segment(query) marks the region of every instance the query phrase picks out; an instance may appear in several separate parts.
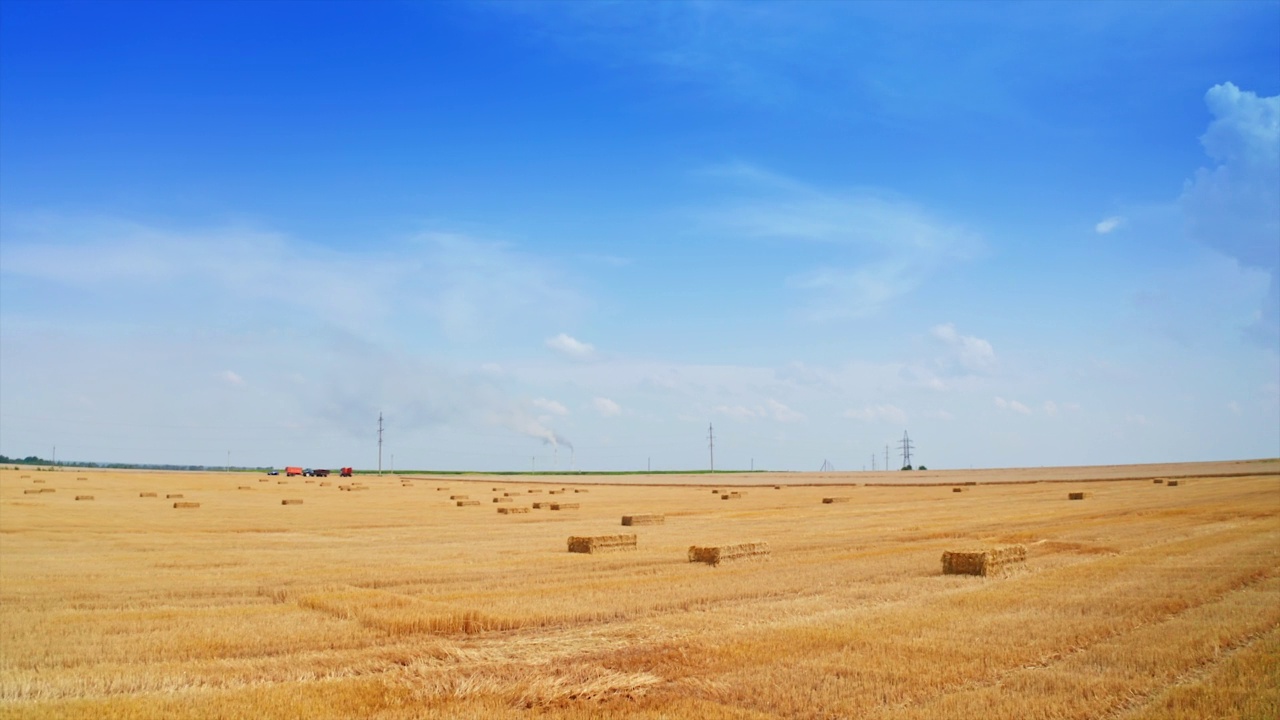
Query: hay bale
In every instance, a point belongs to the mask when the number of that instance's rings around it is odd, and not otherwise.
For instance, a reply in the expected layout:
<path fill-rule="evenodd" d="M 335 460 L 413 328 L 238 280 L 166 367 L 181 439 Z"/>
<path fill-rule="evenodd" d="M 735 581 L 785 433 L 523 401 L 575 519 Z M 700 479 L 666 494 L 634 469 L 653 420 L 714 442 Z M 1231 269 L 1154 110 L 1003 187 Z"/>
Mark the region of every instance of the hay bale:
<path fill-rule="evenodd" d="M 593 536 L 572 536 L 568 538 L 568 551 L 574 553 L 585 553 L 589 554 L 598 552 L 635 549 L 637 544 L 637 536 L 633 534 L 621 534 L 619 535 Z"/>
<path fill-rule="evenodd" d="M 239 486 L 238 489 L 241 490 L 252 490 L 252 486 Z"/>
<path fill-rule="evenodd" d="M 976 486 L 978 483 L 975 481 L 967 481 L 963 484 L 966 486 Z"/>
<path fill-rule="evenodd" d="M 505 496 L 496 497 L 492 498 L 492 503 L 508 503 L 513 501 L 511 497 Z"/>
<path fill-rule="evenodd" d="M 1021 545 L 980 550 L 958 551 L 945 551 L 942 556 L 943 573 L 985 576 L 996 574 L 1007 569 L 1012 565 L 1025 561 L 1026 553 L 1025 547 Z"/>
<path fill-rule="evenodd" d="M 556 495 L 563 494 L 565 490 L 551 490 L 547 493 L 551 495 Z"/>
<path fill-rule="evenodd" d="M 448 487 L 435 487 L 436 491 L 448 491 L 451 489 Z"/>
<path fill-rule="evenodd" d="M 260 484 L 261 483 L 265 483 L 270 481 L 270 479 L 268 478 L 263 478 L 259 479 Z"/>
<path fill-rule="evenodd" d="M 493 493 L 494 492 L 499 492 L 504 490 L 504 488 L 500 487 L 496 487 L 492 488 Z"/>
<path fill-rule="evenodd" d="M 530 512 L 529 507 L 499 507 L 496 511 L 500 514 L 513 514 L 526 513 Z"/>
<path fill-rule="evenodd" d="M 711 489 L 711 494 L 715 495 L 719 495 L 721 494 L 721 490 L 717 489 Z"/>
<path fill-rule="evenodd" d="M 317 481 L 313 480 L 306 480 L 305 479 L 304 484 L 313 484 Z M 284 484 L 283 482 L 280 484 Z"/>
<path fill-rule="evenodd" d="M 548 507 L 551 503 L 543 502 L 535 502 L 531 505 L 533 509 L 543 509 Z"/>
<path fill-rule="evenodd" d="M 964 490 L 964 488 L 960 487 L 954 487 L 951 489 L 953 493 L 957 493 L 965 491 Z"/>
<path fill-rule="evenodd" d="M 43 489 L 25 489 L 23 494 L 41 494 L 43 491 Z"/>
<path fill-rule="evenodd" d="M 180 499 L 184 497 L 182 493 L 173 493 L 169 494 L 165 494 L 167 499 Z"/>
<path fill-rule="evenodd" d="M 578 503 L 552 503 L 550 506 L 550 510 L 557 511 L 567 509 L 578 509 L 581 505 Z"/>
<path fill-rule="evenodd" d="M 574 493 L 588 493 L 589 491 L 590 490 L 584 489 L 574 489 Z"/>
<path fill-rule="evenodd" d="M 77 477 L 76 480 L 79 481 L 86 481 L 89 479 L 86 477 Z"/>
<path fill-rule="evenodd" d="M 94 500 L 94 495 L 78 495 L 74 497 L 76 501 L 87 500 L 85 501 L 90 501 Z"/>
<path fill-rule="evenodd" d="M 503 494 L 504 497 L 514 497 L 519 495 L 519 493 L 505 492 Z"/>
<path fill-rule="evenodd" d="M 1164 484 L 1166 479 L 1162 478 L 1156 478 L 1154 479 L 1153 480 L 1153 484 Z"/>
<path fill-rule="evenodd" d="M 1168 487 L 1174 487 L 1179 485 L 1179 481 L 1175 480 L 1170 480 L 1166 483 Z"/>
<path fill-rule="evenodd" d="M 837 496 L 833 497 L 824 497 L 822 500 L 823 504 L 847 503 L 851 502 L 851 498 L 847 496 Z"/>
<path fill-rule="evenodd" d="M 157 497 L 157 492 L 140 492 L 138 497 Z"/>
<path fill-rule="evenodd" d="M 55 493 L 57 489 L 51 488 L 42 488 L 38 490 L 41 493 Z"/>
<path fill-rule="evenodd" d="M 472 506 L 478 506 L 482 503 L 478 500 L 459 500 L 455 502 L 457 507 Z"/>
<path fill-rule="evenodd" d="M 755 559 L 770 556 L 770 549 L 767 542 L 754 542 L 729 545 L 700 547 L 702 546 L 691 546 L 688 551 L 689 562 L 700 562 L 712 565 L 717 565 L 724 561 L 744 559 Z"/>
<path fill-rule="evenodd" d="M 30 475 L 23 474 L 25 475 L 19 475 L 19 479 L 26 479 L 30 478 Z"/>
<path fill-rule="evenodd" d="M 284 480 L 280 480 L 276 482 L 278 483 L 276 484 L 281 485 L 288 484 L 288 481 Z"/>
<path fill-rule="evenodd" d="M 640 515 L 628 515 L 622 516 L 621 523 L 623 526 L 646 525 L 665 524 L 665 515 L 659 514 L 642 514 Z"/>
<path fill-rule="evenodd" d="M 540 494 L 544 491 L 540 489 L 528 489 L 527 492 L 529 494 Z"/>
<path fill-rule="evenodd" d="M 172 507 L 176 509 L 187 508 L 199 508 L 201 503 L 195 502 L 174 502 Z"/>
<path fill-rule="evenodd" d="M 328 487 L 332 485 L 332 482 L 326 481 L 319 483 L 319 487 Z"/>
<path fill-rule="evenodd" d="M 470 499 L 468 495 L 451 495 L 449 499 L 452 500 L 466 500 Z"/>
<path fill-rule="evenodd" d="M 45 484 L 46 481 L 43 479 L 35 479 L 31 481 L 34 484 Z"/>
<path fill-rule="evenodd" d="M 776 485 L 772 487 L 774 488 L 772 489 L 779 490 L 783 489 L 783 485 Z"/>
<path fill-rule="evenodd" d="M 283 499 L 281 502 L 282 505 L 299 505 L 303 504 L 303 499 Z"/>
<path fill-rule="evenodd" d="M 1068 500 L 1082 500 L 1089 496 L 1089 493 L 1081 491 L 1079 492 L 1068 492 Z"/>

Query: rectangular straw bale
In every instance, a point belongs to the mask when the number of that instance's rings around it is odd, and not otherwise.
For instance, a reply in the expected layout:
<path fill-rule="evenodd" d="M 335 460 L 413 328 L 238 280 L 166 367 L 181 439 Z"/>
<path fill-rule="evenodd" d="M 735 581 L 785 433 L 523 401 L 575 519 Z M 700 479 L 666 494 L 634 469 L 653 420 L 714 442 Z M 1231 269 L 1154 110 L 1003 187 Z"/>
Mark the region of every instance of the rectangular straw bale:
<path fill-rule="evenodd" d="M 252 490 L 251 486 L 238 486 L 239 491 L 240 490 Z"/>
<path fill-rule="evenodd" d="M 89 479 L 86 477 L 77 477 L 76 480 L 79 481 L 86 481 Z"/>
<path fill-rule="evenodd" d="M 504 488 L 502 487 L 493 487 L 492 490 L 494 492 L 499 492 L 504 490 Z"/>
<path fill-rule="evenodd" d="M 529 494 L 540 494 L 544 491 L 540 489 L 528 489 L 527 492 Z"/>
<path fill-rule="evenodd" d="M 960 551 L 947 551 L 942 554 L 943 574 L 958 574 L 988 576 L 997 574 L 1014 564 L 1025 561 L 1026 553 L 1025 547 L 1021 545 L 980 550 Z"/>
<path fill-rule="evenodd" d="M 511 497 L 505 496 L 496 497 L 492 498 L 492 503 L 508 503 L 513 501 Z"/>
<path fill-rule="evenodd" d="M 46 481 L 43 479 L 35 479 L 31 481 L 34 484 L 44 484 Z"/>
<path fill-rule="evenodd" d="M 157 497 L 157 493 L 153 492 L 140 492 L 138 497 Z"/>
<path fill-rule="evenodd" d="M 834 497 L 824 497 L 821 501 L 825 504 L 843 503 L 847 503 L 851 501 L 851 498 L 847 496 L 836 496 Z"/>
<path fill-rule="evenodd" d="M 1153 484 L 1164 484 L 1166 479 L 1162 478 L 1156 478 L 1154 479 L 1153 480 Z"/>
<path fill-rule="evenodd" d="M 26 479 L 30 478 L 30 475 L 25 475 L 25 474 L 19 476 L 19 479 Z"/>
<path fill-rule="evenodd" d="M 1089 496 L 1088 492 L 1079 491 L 1081 492 L 1068 492 L 1068 500 L 1082 500 Z"/>
<path fill-rule="evenodd" d="M 448 487 L 436 487 L 436 491 L 448 491 L 451 489 Z"/>
<path fill-rule="evenodd" d="M 172 507 L 176 509 L 187 508 L 199 508 L 201 503 L 195 502 L 174 502 Z"/>
<path fill-rule="evenodd" d="M 701 562 L 712 565 L 717 565 L 723 561 L 744 559 L 763 558 L 770 555 L 770 549 L 767 542 L 753 542 L 729 545 L 700 547 L 702 546 L 691 546 L 688 551 L 689 562 Z"/>
<path fill-rule="evenodd" d="M 593 553 L 607 551 L 635 549 L 637 544 L 637 536 L 633 534 L 622 534 L 618 535 L 594 536 L 572 536 L 568 538 L 568 551 L 576 553 Z"/>
<path fill-rule="evenodd" d="M 978 482 L 974 481 L 966 481 L 963 485 L 970 486 L 976 486 Z"/>
<path fill-rule="evenodd" d="M 548 507 L 551 503 L 543 502 L 533 502 L 532 505 L 533 509 L 543 509 Z"/>
<path fill-rule="evenodd" d="M 556 495 L 563 494 L 565 490 L 551 490 L 547 493 L 551 495 Z"/>
<path fill-rule="evenodd" d="M 466 500 L 470 499 L 468 495 L 456 494 L 455 495 L 451 495 L 449 499 L 454 500 Z"/>
<path fill-rule="evenodd" d="M 304 484 L 313 484 L 317 481 L 313 480 L 306 480 L 305 479 Z M 284 482 L 280 483 L 283 484 L 283 483 Z"/>
<path fill-rule="evenodd" d="M 23 494 L 41 494 L 43 491 L 43 489 L 25 489 Z"/>
<path fill-rule="evenodd" d="M 1168 487 L 1174 487 L 1179 485 L 1179 481 L 1175 480 L 1170 480 L 1166 483 Z"/>
<path fill-rule="evenodd" d="M 721 494 L 721 490 L 717 489 L 711 489 L 711 494 L 715 495 L 719 495 Z"/>
<path fill-rule="evenodd" d="M 263 478 L 259 479 L 260 484 L 261 483 L 265 483 L 270 481 L 270 479 L 268 478 Z"/>
<path fill-rule="evenodd" d="M 555 511 L 567 509 L 578 509 L 581 505 L 578 503 L 553 503 L 549 506 L 551 510 Z"/>
<path fill-rule="evenodd" d="M 500 514 L 513 514 L 526 513 L 530 512 L 530 508 L 526 507 L 499 507 L 496 511 Z"/>
<path fill-rule="evenodd" d="M 779 490 L 783 489 L 783 485 L 776 485 L 772 487 L 774 488 L 772 489 Z"/>
<path fill-rule="evenodd" d="M 482 503 L 478 500 L 459 500 L 455 502 L 457 507 L 472 506 L 478 506 Z"/>
<path fill-rule="evenodd" d="M 180 499 L 184 497 L 182 493 L 173 493 L 169 494 L 165 494 L 167 499 Z"/>
<path fill-rule="evenodd" d="M 38 490 L 41 493 L 55 493 L 57 489 L 51 488 L 42 488 Z"/>
<path fill-rule="evenodd" d="M 964 488 L 960 487 L 954 487 L 951 489 L 953 493 L 957 493 L 965 491 L 964 490 Z"/>
<path fill-rule="evenodd" d="M 659 514 L 643 514 L 639 515 L 623 515 L 620 522 L 624 526 L 646 525 L 665 524 L 665 515 Z"/>
<path fill-rule="evenodd" d="M 88 501 L 94 500 L 94 495 L 77 495 L 74 499 L 78 501 L 85 500 L 90 500 Z"/>
<path fill-rule="evenodd" d="M 281 502 L 282 505 L 299 505 L 303 504 L 303 499 L 283 499 Z"/>
<path fill-rule="evenodd" d="M 320 488 L 321 487 L 327 487 L 332 486 L 332 482 L 326 481 L 324 481 L 319 483 Z"/>
<path fill-rule="evenodd" d="M 519 495 L 519 493 L 505 492 L 503 494 L 504 497 L 513 497 Z"/>
<path fill-rule="evenodd" d="M 590 490 L 584 489 L 574 489 L 575 494 L 576 493 L 588 493 L 589 491 Z"/>

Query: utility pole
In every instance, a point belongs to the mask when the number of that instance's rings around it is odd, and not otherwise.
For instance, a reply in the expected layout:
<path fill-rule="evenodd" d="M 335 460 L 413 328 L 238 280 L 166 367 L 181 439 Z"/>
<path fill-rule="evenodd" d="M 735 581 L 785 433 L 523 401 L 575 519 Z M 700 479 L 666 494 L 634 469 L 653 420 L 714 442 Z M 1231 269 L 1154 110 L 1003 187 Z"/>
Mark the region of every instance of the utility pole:
<path fill-rule="evenodd" d="M 885 449 L 885 453 L 884 470 L 888 471 L 889 465 L 889 446 L 890 445 L 886 444 Z"/>
<path fill-rule="evenodd" d="M 708 436 L 710 456 L 710 472 L 715 473 L 714 458 L 714 442 L 713 425 L 709 424 Z"/>
<path fill-rule="evenodd" d="M 912 444 L 906 431 L 904 429 L 904 435 L 901 443 L 902 447 L 903 467 L 904 469 L 912 466 L 910 453 L 912 448 Z"/>
<path fill-rule="evenodd" d="M 378 473 L 380 477 L 382 474 L 382 457 L 383 435 L 383 414 L 380 412 L 378 420 Z"/>
<path fill-rule="evenodd" d="M 52 449 L 52 458 L 51 460 L 53 467 L 57 468 L 56 455 L 56 445 L 54 445 Z"/>
<path fill-rule="evenodd" d="M 531 472 L 536 472 L 536 454 L 535 456 L 531 456 Z"/>
<path fill-rule="evenodd" d="M 224 467 L 224 472 L 229 472 L 229 469 L 231 452 L 229 449 L 227 452 L 227 461 Z"/>
<path fill-rule="evenodd" d="M 394 454 L 391 454 L 390 459 L 390 470 L 391 474 L 395 474 L 394 467 Z"/>
<path fill-rule="evenodd" d="M 876 456 L 873 452 L 871 456 L 871 460 L 872 472 L 876 471 Z"/>

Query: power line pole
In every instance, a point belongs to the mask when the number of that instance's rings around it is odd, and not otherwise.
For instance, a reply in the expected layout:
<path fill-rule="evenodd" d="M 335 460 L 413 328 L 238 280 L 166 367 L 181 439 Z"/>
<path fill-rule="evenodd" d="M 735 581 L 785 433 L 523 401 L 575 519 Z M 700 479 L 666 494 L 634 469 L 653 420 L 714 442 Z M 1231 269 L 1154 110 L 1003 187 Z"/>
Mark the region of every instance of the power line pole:
<path fill-rule="evenodd" d="M 708 436 L 710 456 L 710 472 L 714 474 L 714 444 L 713 425 L 709 424 Z"/>
<path fill-rule="evenodd" d="M 872 472 L 876 471 L 876 457 L 875 453 L 871 453 L 871 462 Z"/>
<path fill-rule="evenodd" d="M 902 446 L 903 468 L 908 468 L 912 466 L 910 453 L 913 446 L 905 429 L 903 439 L 901 442 Z"/>
<path fill-rule="evenodd" d="M 382 458 L 383 436 L 383 414 L 380 412 L 378 420 L 378 474 L 382 476 Z"/>
<path fill-rule="evenodd" d="M 888 471 L 889 465 L 889 446 L 890 445 L 886 444 L 885 449 L 885 453 L 884 470 Z"/>

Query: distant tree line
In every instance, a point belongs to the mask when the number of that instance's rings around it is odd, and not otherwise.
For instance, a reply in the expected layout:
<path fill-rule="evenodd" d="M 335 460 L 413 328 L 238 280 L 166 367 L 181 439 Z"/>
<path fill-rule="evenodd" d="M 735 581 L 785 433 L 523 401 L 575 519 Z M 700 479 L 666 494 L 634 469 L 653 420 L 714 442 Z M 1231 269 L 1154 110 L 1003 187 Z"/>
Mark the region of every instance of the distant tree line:
<path fill-rule="evenodd" d="M 188 471 L 223 470 L 224 466 L 133 463 L 121 463 L 62 461 L 56 464 L 60 467 L 68 467 L 122 469 L 182 470 Z M 25 465 L 54 465 L 51 461 L 33 455 L 22 458 L 13 458 L 0 454 L 0 464 Z M 234 467 L 231 470 L 246 470 L 259 471 L 267 468 L 256 468 Z"/>

